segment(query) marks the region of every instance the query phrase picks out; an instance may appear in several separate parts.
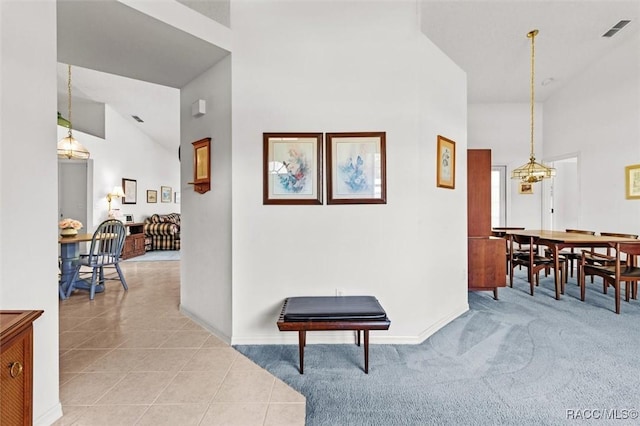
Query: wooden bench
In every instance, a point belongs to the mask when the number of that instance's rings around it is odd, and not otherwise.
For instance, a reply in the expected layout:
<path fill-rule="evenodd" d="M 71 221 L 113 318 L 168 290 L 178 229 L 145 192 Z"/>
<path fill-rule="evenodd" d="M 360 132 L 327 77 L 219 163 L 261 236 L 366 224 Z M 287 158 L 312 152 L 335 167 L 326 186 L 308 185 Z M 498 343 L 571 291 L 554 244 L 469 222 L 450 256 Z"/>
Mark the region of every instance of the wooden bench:
<path fill-rule="evenodd" d="M 280 331 L 298 331 L 299 337 L 299 343 L 300 375 L 304 370 L 304 348 L 306 344 L 306 331 L 352 330 L 357 332 L 357 345 L 360 346 L 360 330 L 364 331 L 364 370 L 368 375 L 369 330 L 388 330 L 390 322 L 384 310 L 374 296 L 317 296 L 315 297 L 293 297 L 285 299 L 277 325 Z"/>

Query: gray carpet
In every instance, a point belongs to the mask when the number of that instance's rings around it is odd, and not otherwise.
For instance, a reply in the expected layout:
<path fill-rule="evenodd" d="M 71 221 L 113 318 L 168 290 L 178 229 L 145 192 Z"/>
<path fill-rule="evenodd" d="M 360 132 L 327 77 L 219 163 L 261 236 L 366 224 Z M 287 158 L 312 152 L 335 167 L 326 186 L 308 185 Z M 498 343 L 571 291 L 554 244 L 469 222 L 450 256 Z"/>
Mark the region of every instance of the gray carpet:
<path fill-rule="evenodd" d="M 640 424 L 637 417 L 640 406 L 640 301 L 622 302 L 621 316 L 614 313 L 613 288 L 604 296 L 601 284 L 590 284 L 586 302 L 579 301 L 579 288 L 570 279 L 566 293 L 560 301 L 554 300 L 553 277 L 542 279 L 534 297 L 528 295 L 529 287 L 522 272 L 518 272 L 514 288 L 499 289 L 500 301 L 494 301 L 490 292 L 469 293 L 470 310 L 419 345 L 371 345 L 369 375 L 363 373 L 363 350 L 354 345 L 308 345 L 305 351 L 305 374 L 298 374 L 298 345 L 240 345 L 235 348 L 306 396 L 307 425 L 552 425 L 590 423 L 605 424 Z M 602 420 L 605 415 L 619 420 Z"/>
<path fill-rule="evenodd" d="M 180 260 L 180 250 L 155 250 L 153 251 L 147 251 L 144 255 L 138 256 L 125 260 L 125 262 L 134 262 L 157 261 L 173 261 Z"/>

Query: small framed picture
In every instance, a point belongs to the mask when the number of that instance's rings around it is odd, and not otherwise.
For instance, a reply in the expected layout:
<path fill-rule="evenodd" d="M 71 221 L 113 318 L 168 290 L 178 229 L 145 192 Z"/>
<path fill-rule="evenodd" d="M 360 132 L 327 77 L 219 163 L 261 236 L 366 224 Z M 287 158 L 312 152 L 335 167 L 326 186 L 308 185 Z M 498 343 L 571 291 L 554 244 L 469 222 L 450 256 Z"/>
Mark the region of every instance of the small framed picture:
<path fill-rule="evenodd" d="M 132 223 L 134 222 L 134 218 L 133 214 L 124 214 L 124 218 L 126 223 Z"/>
<path fill-rule="evenodd" d="M 157 203 L 157 190 L 147 190 L 147 203 Z"/>
<path fill-rule="evenodd" d="M 121 198 L 121 204 L 136 204 L 137 198 L 137 181 L 132 179 L 122 178 L 122 185 L 125 196 Z"/>
<path fill-rule="evenodd" d="M 533 185 L 532 183 L 524 182 L 520 182 L 519 185 L 519 193 L 522 194 L 533 194 Z"/>
<path fill-rule="evenodd" d="M 165 186 L 161 186 L 161 202 L 166 203 L 170 203 L 172 199 L 172 191 L 171 187 Z"/>
<path fill-rule="evenodd" d="M 452 189 L 455 189 L 455 163 L 456 161 L 455 142 L 445 137 L 438 135 L 437 140 L 437 187 Z"/>
<path fill-rule="evenodd" d="M 175 193 L 174 191 L 174 203 L 179 204 L 180 202 L 180 192 L 176 191 Z"/>
<path fill-rule="evenodd" d="M 634 164 L 636 165 L 625 166 L 625 177 L 626 199 L 640 199 L 640 164 Z"/>

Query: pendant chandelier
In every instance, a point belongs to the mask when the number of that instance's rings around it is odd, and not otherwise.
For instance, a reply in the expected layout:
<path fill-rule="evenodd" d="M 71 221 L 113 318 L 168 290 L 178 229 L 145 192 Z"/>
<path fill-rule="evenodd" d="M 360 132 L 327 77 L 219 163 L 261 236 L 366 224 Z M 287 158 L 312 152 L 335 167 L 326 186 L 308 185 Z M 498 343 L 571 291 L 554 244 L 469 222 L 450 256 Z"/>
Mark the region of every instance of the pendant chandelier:
<path fill-rule="evenodd" d="M 547 178 L 555 177 L 556 171 L 554 168 L 547 167 L 535 161 L 534 146 L 534 69 L 535 47 L 535 37 L 538 33 L 537 29 L 528 32 L 527 37 L 531 39 L 531 71 L 530 94 L 530 155 L 529 162 L 517 168 L 512 171 L 512 179 L 519 179 L 524 182 L 529 183 L 535 183 Z"/>
<path fill-rule="evenodd" d="M 57 152 L 58 158 L 71 159 L 88 159 L 90 155 L 89 151 L 76 140 L 72 137 L 72 128 L 71 105 L 72 101 L 71 90 L 71 66 L 69 63 L 68 68 L 68 115 L 67 119 L 68 127 L 68 135 L 57 143 Z M 60 116 L 58 120 L 60 121 Z"/>

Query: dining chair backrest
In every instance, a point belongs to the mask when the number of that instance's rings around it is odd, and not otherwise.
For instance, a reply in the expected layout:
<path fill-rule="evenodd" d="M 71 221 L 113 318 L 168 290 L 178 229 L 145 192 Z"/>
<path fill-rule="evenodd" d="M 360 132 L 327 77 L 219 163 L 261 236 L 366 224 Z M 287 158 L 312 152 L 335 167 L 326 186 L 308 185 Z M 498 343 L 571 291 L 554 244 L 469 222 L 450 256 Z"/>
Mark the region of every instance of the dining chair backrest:
<path fill-rule="evenodd" d="M 606 236 L 624 238 L 638 239 L 638 235 L 636 234 L 615 233 L 609 232 L 600 232 L 601 237 L 602 236 Z M 611 255 L 611 247 L 607 247 L 606 252 L 607 255 Z"/>
<path fill-rule="evenodd" d="M 121 221 L 114 219 L 108 219 L 101 223 L 96 230 L 93 235 L 88 256 L 88 266 L 99 265 L 107 265 L 119 262 L 126 235 L 126 229 L 124 225 Z"/>
<path fill-rule="evenodd" d="M 638 242 L 622 242 L 616 243 L 615 247 L 616 253 L 616 269 L 617 273 L 621 273 L 621 271 L 624 276 L 624 271 L 620 269 L 621 264 L 626 264 L 628 266 L 636 266 L 637 262 L 636 260 L 640 253 L 640 241 Z M 626 260 L 620 255 L 626 254 Z"/>
<path fill-rule="evenodd" d="M 608 236 L 624 238 L 637 239 L 638 239 L 638 235 L 636 234 L 617 233 L 605 232 L 601 232 L 600 235 L 603 236 Z"/>
<path fill-rule="evenodd" d="M 590 235 L 595 235 L 595 231 L 584 230 L 574 229 L 565 229 L 565 232 L 572 233 L 576 233 Z"/>

